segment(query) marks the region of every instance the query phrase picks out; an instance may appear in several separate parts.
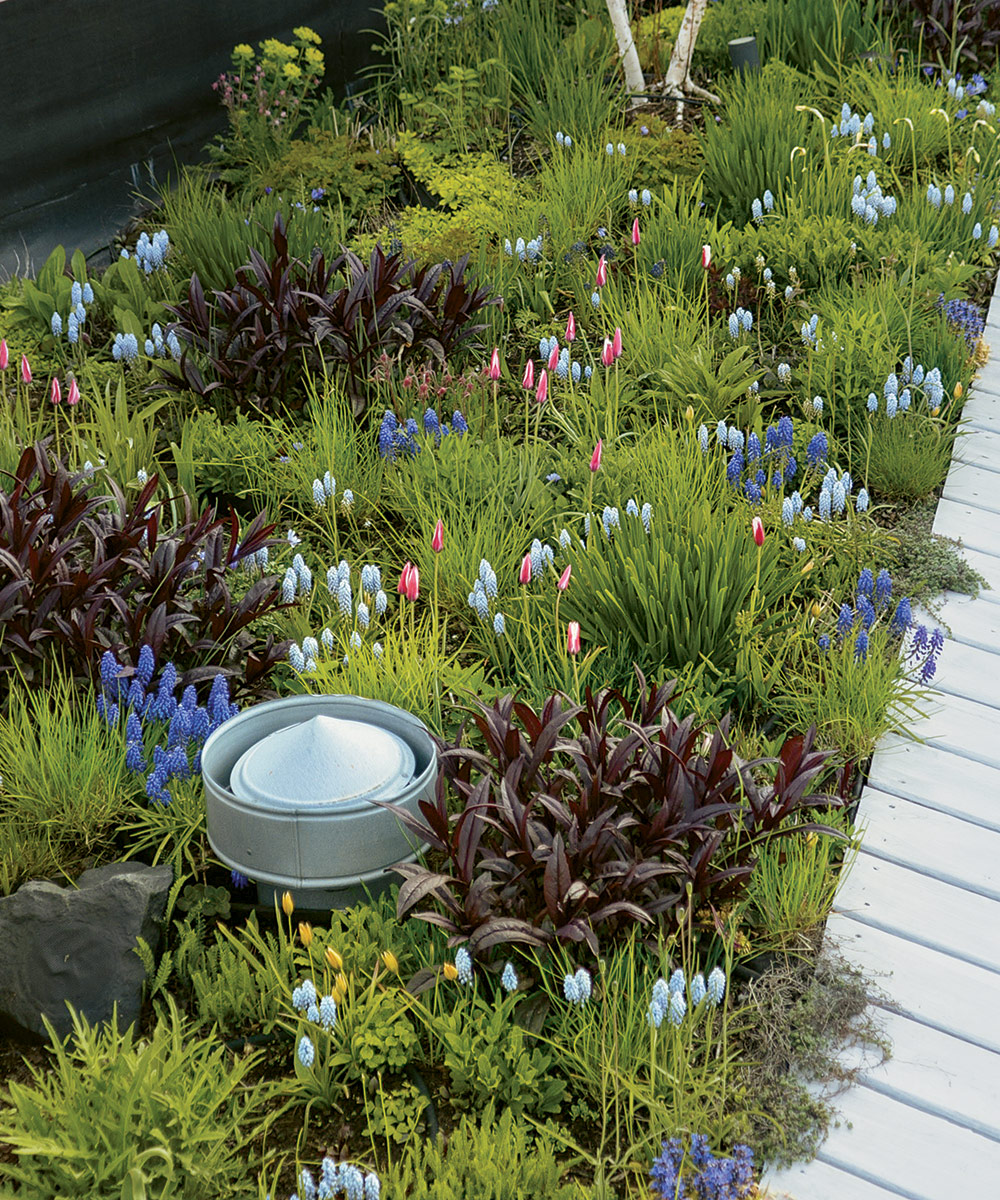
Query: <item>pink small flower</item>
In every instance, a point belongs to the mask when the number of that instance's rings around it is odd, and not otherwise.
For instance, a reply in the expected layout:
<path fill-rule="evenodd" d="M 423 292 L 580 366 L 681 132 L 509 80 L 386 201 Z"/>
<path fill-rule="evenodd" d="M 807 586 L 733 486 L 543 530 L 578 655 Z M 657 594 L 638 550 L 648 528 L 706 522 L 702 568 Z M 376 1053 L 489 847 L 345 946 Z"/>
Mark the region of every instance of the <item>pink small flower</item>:
<path fill-rule="evenodd" d="M 534 386 L 534 369 L 533 360 L 529 359 L 525 366 L 522 381 L 522 387 L 526 390 L 531 390 Z"/>
<path fill-rule="evenodd" d="M 76 379 L 74 376 L 71 380 L 67 397 L 67 405 L 74 406 L 80 401 L 80 393 Z"/>
<path fill-rule="evenodd" d="M 604 255 L 600 257 L 595 283 L 595 288 L 601 288 L 607 283 L 607 267 Z"/>
<path fill-rule="evenodd" d="M 535 395 L 539 405 L 544 404 L 547 398 L 548 390 L 548 376 L 547 372 L 544 368 L 540 374 L 538 384 Z"/>
<path fill-rule="evenodd" d="M 701 258 L 701 264 L 704 269 L 708 269 L 711 262 L 711 246 L 708 244 L 703 244 Z"/>
<path fill-rule="evenodd" d="M 596 445 L 590 461 L 590 470 L 593 472 L 599 471 L 601 465 L 602 445 L 602 439 L 599 439 Z"/>
<path fill-rule="evenodd" d="M 635 247 L 639 246 L 641 239 L 639 221 L 638 216 L 634 220 L 631 234 L 632 242 Z"/>
<path fill-rule="evenodd" d="M 560 591 L 565 591 L 567 588 L 570 581 L 572 568 L 571 564 L 566 566 L 558 581 L 557 586 Z"/>
<path fill-rule="evenodd" d="M 0 341 L 0 370 L 4 370 L 7 368 L 9 359 L 8 347 L 5 339 Z"/>
<path fill-rule="evenodd" d="M 407 599 L 414 603 L 419 597 L 419 570 L 414 564 L 410 569 L 404 594 Z"/>
<path fill-rule="evenodd" d="M 601 355 L 601 363 L 606 367 L 613 365 L 615 359 L 612 341 L 605 337 Z"/>
<path fill-rule="evenodd" d="M 25 384 L 30 384 L 32 381 L 32 376 L 29 364 L 26 356 L 22 354 L 21 367 L 21 373 L 22 379 Z"/>
<path fill-rule="evenodd" d="M 574 314 L 570 310 L 567 321 L 565 336 L 566 341 L 571 343 L 575 339 L 576 333 L 576 326 Z"/>
<path fill-rule="evenodd" d="M 548 357 L 547 366 L 550 371 L 555 369 L 559 360 L 559 347 L 558 343 L 554 338 L 553 344 Z"/>
<path fill-rule="evenodd" d="M 523 559 L 519 574 L 519 582 L 523 585 L 530 583 L 532 576 L 532 570 L 530 554 L 526 554 Z"/>
<path fill-rule="evenodd" d="M 612 343 L 612 348 L 615 360 L 622 355 L 622 335 L 620 327 L 616 327 Z"/>
<path fill-rule="evenodd" d="M 444 531 L 443 521 L 439 519 L 436 525 L 432 539 L 432 548 L 435 553 L 439 553 L 443 550 Z"/>
<path fill-rule="evenodd" d="M 580 632 L 579 622 L 569 622 L 567 630 L 567 652 L 571 655 L 579 654 L 581 649 Z"/>
<path fill-rule="evenodd" d="M 501 371 L 498 348 L 495 348 L 492 354 L 488 374 L 489 379 L 494 382 L 500 381 L 501 375 Z"/>
<path fill-rule="evenodd" d="M 759 517 L 754 517 L 752 523 L 753 537 L 754 541 L 758 547 L 762 547 L 765 540 L 765 532 L 763 524 Z"/>
<path fill-rule="evenodd" d="M 57 405 L 61 403 L 62 397 L 61 387 L 58 378 L 53 377 L 51 382 L 50 395 L 50 400 L 53 405 Z"/>

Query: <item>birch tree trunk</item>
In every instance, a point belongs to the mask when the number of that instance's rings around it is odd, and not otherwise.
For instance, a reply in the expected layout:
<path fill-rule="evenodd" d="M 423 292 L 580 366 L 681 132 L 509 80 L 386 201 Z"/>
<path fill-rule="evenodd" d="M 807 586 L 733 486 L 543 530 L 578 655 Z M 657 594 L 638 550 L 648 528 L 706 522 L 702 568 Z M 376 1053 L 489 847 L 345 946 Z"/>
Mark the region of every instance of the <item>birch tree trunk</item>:
<path fill-rule="evenodd" d="M 627 0 L 606 0 L 607 6 L 616 38 L 624 73 L 627 90 L 633 94 L 632 105 L 636 106 L 647 102 L 645 97 L 634 95 L 645 91 L 645 82 L 633 36 L 627 6 Z"/>
<path fill-rule="evenodd" d="M 698 96 L 714 103 L 719 103 L 718 97 L 694 84 L 690 76 L 690 66 L 697 37 L 709 0 L 688 0 L 686 8 L 664 81 L 664 91 L 666 95 L 677 98 L 677 121 L 683 116 L 683 98 L 688 95 Z"/>

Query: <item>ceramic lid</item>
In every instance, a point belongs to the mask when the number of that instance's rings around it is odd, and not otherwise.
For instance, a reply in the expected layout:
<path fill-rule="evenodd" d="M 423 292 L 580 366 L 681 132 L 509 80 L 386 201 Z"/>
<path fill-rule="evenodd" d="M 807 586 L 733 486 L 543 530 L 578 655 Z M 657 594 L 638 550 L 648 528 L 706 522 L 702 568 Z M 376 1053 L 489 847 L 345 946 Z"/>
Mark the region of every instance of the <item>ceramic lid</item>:
<path fill-rule="evenodd" d="M 343 802 L 393 798 L 414 779 L 415 757 L 407 743 L 390 731 L 371 724 L 318 714 L 307 720 L 283 728 L 265 737 L 244 753 L 232 770 L 229 789 L 239 798 L 272 809 L 298 809 L 331 805 Z"/>

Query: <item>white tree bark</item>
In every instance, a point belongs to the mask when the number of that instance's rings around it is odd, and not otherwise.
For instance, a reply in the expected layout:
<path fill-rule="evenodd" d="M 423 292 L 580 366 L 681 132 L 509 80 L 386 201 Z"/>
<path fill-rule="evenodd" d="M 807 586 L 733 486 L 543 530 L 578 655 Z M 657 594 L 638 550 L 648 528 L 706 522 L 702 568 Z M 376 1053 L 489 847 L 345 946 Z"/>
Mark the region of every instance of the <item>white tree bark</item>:
<path fill-rule="evenodd" d="M 627 90 L 633 94 L 632 106 L 646 103 L 646 98 L 634 94 L 645 91 L 645 82 L 633 36 L 627 6 L 627 0 L 605 0 L 614 30 L 623 67 Z"/>
<path fill-rule="evenodd" d="M 677 98 L 677 118 L 679 122 L 683 114 L 683 98 L 688 95 L 698 96 L 714 103 L 719 103 L 718 97 L 693 83 L 690 76 L 690 66 L 697 37 L 709 0 L 688 0 L 663 86 L 666 95 Z"/>

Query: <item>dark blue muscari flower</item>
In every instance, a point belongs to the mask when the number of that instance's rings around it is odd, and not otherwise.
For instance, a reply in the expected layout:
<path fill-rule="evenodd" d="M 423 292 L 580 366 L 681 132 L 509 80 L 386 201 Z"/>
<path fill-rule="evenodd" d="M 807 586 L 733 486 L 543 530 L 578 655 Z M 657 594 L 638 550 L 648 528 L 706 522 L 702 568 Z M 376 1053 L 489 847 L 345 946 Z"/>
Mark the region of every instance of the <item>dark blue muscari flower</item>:
<path fill-rule="evenodd" d="M 829 650 L 830 642 L 829 635 L 823 634 L 817 638 L 817 643 L 821 651 L 825 652 Z"/>
<path fill-rule="evenodd" d="M 743 455 L 737 450 L 732 456 L 727 467 L 727 479 L 733 487 L 738 486 L 744 467 Z"/>
<path fill-rule="evenodd" d="M 790 450 L 793 444 L 794 426 L 791 416 L 783 415 L 778 422 L 777 430 L 779 438 L 779 444 Z"/>
<path fill-rule="evenodd" d="M 744 485 L 744 492 L 747 498 L 754 506 L 761 502 L 762 496 L 760 487 L 755 483 L 748 480 Z"/>
<path fill-rule="evenodd" d="M 752 463 L 758 460 L 761 456 L 761 448 L 759 438 L 755 432 L 751 432 L 748 437 L 747 442 L 747 460 Z"/>
<path fill-rule="evenodd" d="M 812 467 L 820 466 L 827 461 L 828 451 L 828 441 L 825 433 L 821 431 L 815 434 L 808 444 L 806 454 L 807 464 Z"/>
<path fill-rule="evenodd" d="M 755 481 L 759 487 L 764 488 L 766 481 L 766 475 L 763 469 L 759 468 L 758 469 L 755 475 Z"/>
<path fill-rule="evenodd" d="M 887 569 L 883 568 L 879 572 L 875 582 L 874 596 L 876 607 L 881 610 L 888 604 L 892 594 L 892 582 L 890 574 Z"/>
<path fill-rule="evenodd" d="M 863 594 L 859 594 L 857 601 L 857 612 L 864 630 L 869 631 L 875 620 L 876 614 L 874 607 L 868 597 Z"/>
<path fill-rule="evenodd" d="M 155 669 L 155 658 L 151 647 L 144 643 L 140 649 L 136 670 L 136 678 L 143 688 L 148 688 Z"/>
<path fill-rule="evenodd" d="M 784 482 L 791 482 L 797 473 L 797 463 L 794 456 L 789 455 L 784 471 Z"/>
<path fill-rule="evenodd" d="M 874 587 L 874 578 L 870 569 L 866 567 L 860 572 L 856 590 L 859 596 L 863 595 L 870 598 L 872 596 Z"/>
<path fill-rule="evenodd" d="M 848 604 L 844 603 L 841 607 L 838 617 L 837 628 L 838 638 L 843 639 L 850 632 L 854 624 L 854 613 L 852 609 Z"/>
<path fill-rule="evenodd" d="M 241 890 L 247 889 L 250 885 L 250 879 L 237 870 L 233 869 L 231 872 L 231 882 L 234 888 Z"/>
<path fill-rule="evenodd" d="M 459 410 L 454 410 L 452 420 L 452 427 L 456 435 L 462 436 L 468 432 L 468 425 L 462 414 Z"/>
<path fill-rule="evenodd" d="M 868 634 L 863 628 L 858 634 L 855 642 L 854 655 L 855 661 L 859 661 L 863 662 L 866 660 L 869 646 L 869 639 Z"/>
<path fill-rule="evenodd" d="M 899 636 L 903 635 L 912 623 L 912 616 L 910 602 L 908 598 L 904 597 L 898 603 L 894 615 L 890 624 L 890 629 L 892 633 Z"/>
<path fill-rule="evenodd" d="M 437 414 L 433 408 L 428 408 L 425 413 L 423 419 L 423 423 L 425 432 L 439 438 L 441 429 L 439 418 Z"/>
<path fill-rule="evenodd" d="M 141 773 L 145 770 L 146 762 L 143 753 L 143 746 L 140 736 L 140 740 L 129 740 L 127 744 L 126 755 L 125 761 L 127 769 L 135 773 Z"/>

